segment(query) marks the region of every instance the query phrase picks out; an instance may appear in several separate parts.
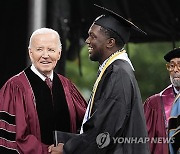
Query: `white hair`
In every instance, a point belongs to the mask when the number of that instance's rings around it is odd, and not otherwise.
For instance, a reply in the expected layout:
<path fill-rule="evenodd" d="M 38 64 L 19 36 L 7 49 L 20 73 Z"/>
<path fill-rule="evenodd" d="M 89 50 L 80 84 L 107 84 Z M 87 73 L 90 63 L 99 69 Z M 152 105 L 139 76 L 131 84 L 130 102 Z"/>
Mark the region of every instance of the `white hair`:
<path fill-rule="evenodd" d="M 32 38 L 36 35 L 41 34 L 45 34 L 52 33 L 56 35 L 57 36 L 60 49 L 62 48 L 62 44 L 60 38 L 60 36 L 57 31 L 54 30 L 50 28 L 42 28 L 35 30 L 32 34 L 29 41 L 29 49 L 31 47 L 32 43 Z"/>

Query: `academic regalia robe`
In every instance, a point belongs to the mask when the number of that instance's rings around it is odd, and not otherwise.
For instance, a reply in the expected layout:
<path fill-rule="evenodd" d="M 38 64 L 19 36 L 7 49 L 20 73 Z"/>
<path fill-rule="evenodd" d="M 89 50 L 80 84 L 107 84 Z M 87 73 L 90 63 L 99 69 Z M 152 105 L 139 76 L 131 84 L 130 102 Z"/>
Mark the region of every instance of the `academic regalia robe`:
<path fill-rule="evenodd" d="M 89 120 L 86 121 L 83 126 L 83 133 L 75 136 L 70 139 L 65 143 L 64 148 L 64 154 L 105 154 L 103 153 L 111 154 L 133 154 L 131 153 L 145 154 L 149 153 L 149 148 L 147 143 L 129 143 L 122 143 L 114 142 L 113 138 L 121 138 L 121 139 L 126 137 L 143 138 L 147 137 L 147 133 L 146 128 L 144 115 L 142 102 L 139 89 L 132 69 L 128 62 L 123 60 L 117 60 L 110 64 L 103 75 L 99 84 L 95 95 L 94 104 L 92 110 L 92 114 Z M 109 134 L 110 138 L 110 143 L 102 148 L 103 147 L 98 147 L 97 137 L 100 133 Z M 61 143 L 63 140 L 62 136 Z M 67 137 L 64 139 L 67 140 Z"/>
<path fill-rule="evenodd" d="M 42 122 L 40 123 L 39 115 L 37 112 L 37 101 L 35 97 L 37 95 L 33 91 L 30 80 L 29 81 L 25 70 L 19 74 L 13 77 L 7 81 L 0 91 L 0 153 L 3 154 L 19 153 L 22 154 L 48 154 L 48 145 L 42 143 L 41 139 L 41 131 L 40 126 Z M 85 111 L 86 107 L 86 103 L 82 96 L 73 84 L 66 78 L 58 74 L 59 75 L 54 75 L 61 81 L 64 91 L 69 112 L 70 128 L 70 132 L 75 133 L 77 132 L 77 129 L 82 121 Z M 47 128 L 48 124 L 51 122 L 47 121 Z M 60 124 L 64 122 L 61 121 L 59 121 Z M 69 119 L 64 118 L 65 121 Z"/>
<path fill-rule="evenodd" d="M 150 139 L 159 137 L 163 137 L 165 139 L 168 137 L 166 127 L 167 127 L 165 123 L 166 119 L 164 108 L 164 103 L 171 102 L 173 103 L 175 97 L 172 86 L 173 85 L 169 86 L 161 92 L 150 97 L 145 101 L 144 106 L 144 110 L 145 114 L 148 133 Z M 168 143 L 157 143 L 153 142 L 151 143 L 150 144 L 150 149 L 152 154 L 168 154 Z"/>
<path fill-rule="evenodd" d="M 171 142 L 169 144 L 169 148 L 170 154 L 179 154 L 180 152 L 180 95 L 179 93 L 176 97 L 174 102 L 172 108 L 169 121 L 168 130 L 169 137 L 171 140 Z"/>

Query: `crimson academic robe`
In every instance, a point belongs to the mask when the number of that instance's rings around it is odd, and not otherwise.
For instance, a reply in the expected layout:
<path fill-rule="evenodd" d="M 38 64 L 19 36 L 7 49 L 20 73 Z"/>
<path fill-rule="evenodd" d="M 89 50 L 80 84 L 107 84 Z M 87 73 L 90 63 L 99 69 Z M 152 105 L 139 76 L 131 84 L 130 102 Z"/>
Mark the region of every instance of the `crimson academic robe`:
<path fill-rule="evenodd" d="M 30 84 L 24 71 L 19 74 L 13 77 L 7 81 L 0 91 L 0 153 L 3 154 L 19 153 L 22 154 L 48 154 L 48 148 L 47 150 L 48 145 L 43 144 L 41 141 L 41 137 L 40 126 L 37 114 L 36 107 L 36 102 L 32 88 Z M 58 74 L 58 76 L 63 86 L 69 111 L 70 117 L 70 121 L 71 125 L 70 126 L 71 132 L 76 133 L 77 129 L 77 123 L 81 123 L 85 112 L 86 107 L 86 103 L 82 96 L 73 84 L 66 78 Z M 68 119 L 63 119 L 66 120 Z"/>
<path fill-rule="evenodd" d="M 171 102 L 173 103 L 175 97 L 172 86 L 173 85 L 169 86 L 161 92 L 150 97 L 146 100 L 144 105 L 144 109 L 146 120 L 147 127 L 148 131 L 148 136 L 149 134 L 150 139 L 153 138 L 162 137 L 165 139 L 168 137 L 165 126 L 165 120 L 164 107 L 162 103 Z M 165 143 L 157 143 L 153 142 L 151 143 L 150 144 L 150 149 L 152 154 L 168 154 L 168 146 L 167 142 Z"/>
<path fill-rule="evenodd" d="M 64 153 L 67 154 L 134 154 L 149 154 L 149 148 L 147 143 L 142 141 L 147 135 L 145 120 L 143 109 L 143 105 L 141 99 L 140 92 L 135 78 L 134 73 L 129 63 L 123 60 L 116 60 L 108 67 L 103 75 L 96 91 L 94 103 L 91 116 L 89 120 L 84 123 L 83 128 L 84 133 L 72 137 L 68 134 L 70 137 L 69 141 L 65 133 L 58 133 L 59 141 L 65 143 L 64 148 Z M 132 139 L 129 144 L 127 141 L 122 141 L 129 138 Z M 142 142 L 137 143 L 140 138 Z M 134 140 L 137 139 L 137 142 Z"/>

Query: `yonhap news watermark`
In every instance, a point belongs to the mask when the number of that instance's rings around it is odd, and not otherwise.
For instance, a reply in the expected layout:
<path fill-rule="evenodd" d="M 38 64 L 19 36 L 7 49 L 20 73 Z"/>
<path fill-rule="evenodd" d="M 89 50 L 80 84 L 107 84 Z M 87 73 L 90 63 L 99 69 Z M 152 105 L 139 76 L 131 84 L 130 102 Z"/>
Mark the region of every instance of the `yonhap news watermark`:
<path fill-rule="evenodd" d="M 143 144 L 148 142 L 151 143 L 161 144 L 168 143 L 174 143 L 175 141 L 175 139 L 174 138 L 154 137 L 150 137 L 152 138 L 148 137 L 110 137 L 110 134 L 107 132 L 106 132 L 99 134 L 96 138 L 96 142 L 99 148 L 103 148 L 109 145 L 110 143 L 110 142 L 114 144 Z"/>

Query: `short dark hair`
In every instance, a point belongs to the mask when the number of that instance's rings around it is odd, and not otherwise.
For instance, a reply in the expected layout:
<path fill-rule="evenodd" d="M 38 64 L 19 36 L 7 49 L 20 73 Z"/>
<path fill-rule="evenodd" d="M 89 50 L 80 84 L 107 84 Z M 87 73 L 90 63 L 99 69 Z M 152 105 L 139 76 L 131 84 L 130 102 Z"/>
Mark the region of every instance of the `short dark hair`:
<path fill-rule="evenodd" d="M 109 38 L 114 38 L 115 40 L 115 42 L 117 46 L 122 48 L 123 46 L 124 48 L 125 43 L 124 43 L 119 35 L 113 31 L 108 29 L 106 29 L 102 27 L 99 29 L 103 32 L 104 32 L 105 35 Z"/>

